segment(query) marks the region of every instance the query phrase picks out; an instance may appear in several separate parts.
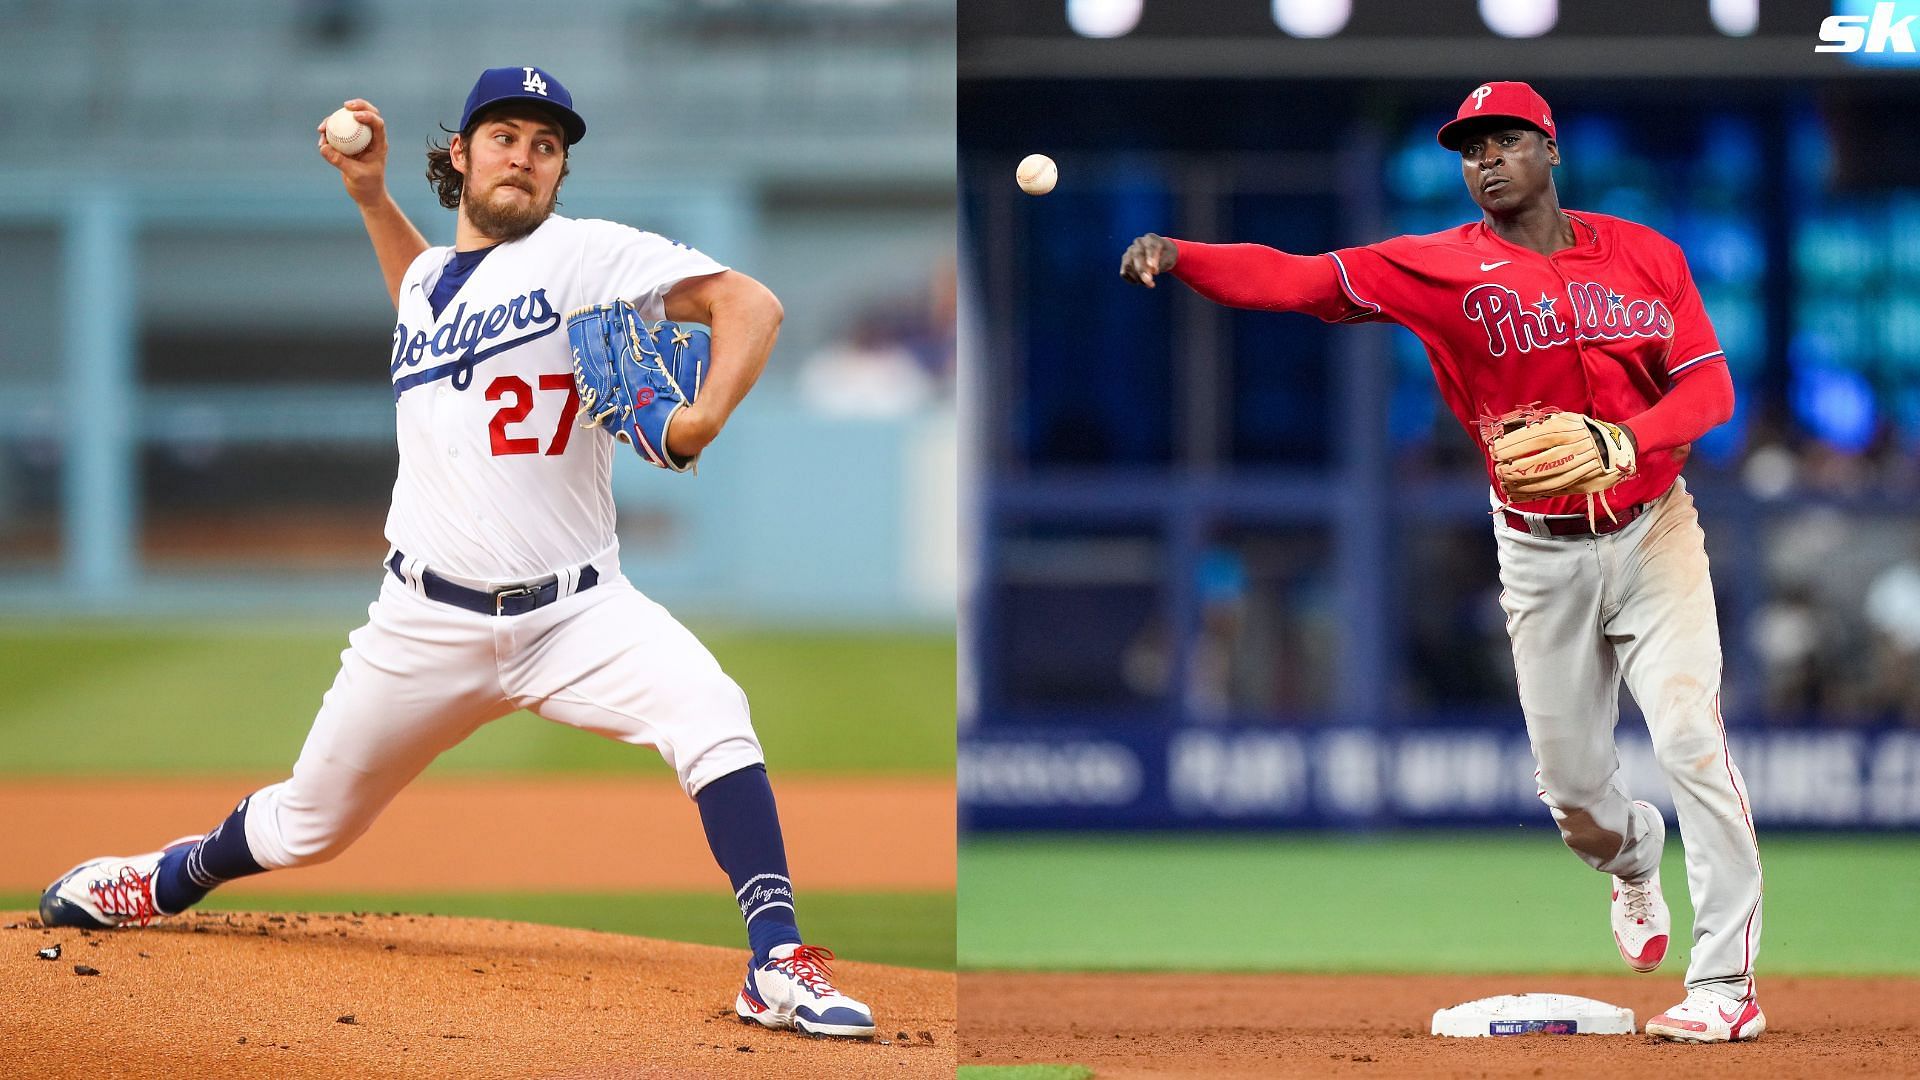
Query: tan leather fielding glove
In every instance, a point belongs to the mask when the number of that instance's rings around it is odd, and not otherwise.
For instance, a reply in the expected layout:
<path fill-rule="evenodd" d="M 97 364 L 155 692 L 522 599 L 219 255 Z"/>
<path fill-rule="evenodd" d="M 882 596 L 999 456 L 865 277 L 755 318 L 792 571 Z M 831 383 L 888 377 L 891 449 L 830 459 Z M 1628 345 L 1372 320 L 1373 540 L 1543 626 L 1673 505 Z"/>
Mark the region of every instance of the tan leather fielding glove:
<path fill-rule="evenodd" d="M 1592 494 L 1606 491 L 1636 472 L 1636 450 L 1631 436 L 1621 426 L 1577 413 L 1526 407 L 1483 425 L 1498 480 L 1509 501 L 1521 502 L 1572 494 Z"/>

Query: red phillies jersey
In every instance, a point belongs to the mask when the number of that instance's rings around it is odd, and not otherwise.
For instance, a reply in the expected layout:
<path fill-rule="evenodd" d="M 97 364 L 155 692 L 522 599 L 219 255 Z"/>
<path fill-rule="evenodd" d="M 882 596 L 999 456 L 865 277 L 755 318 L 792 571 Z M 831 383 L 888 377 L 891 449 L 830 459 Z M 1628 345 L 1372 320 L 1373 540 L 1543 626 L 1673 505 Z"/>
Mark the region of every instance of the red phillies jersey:
<path fill-rule="evenodd" d="M 1725 360 L 1679 246 L 1650 228 L 1602 214 L 1567 212 L 1575 231 L 1575 246 L 1548 256 L 1513 245 L 1479 222 L 1428 235 L 1398 237 L 1376 244 L 1329 253 L 1348 302 L 1347 321 L 1388 321 L 1408 327 L 1425 345 L 1441 395 L 1460 423 L 1480 442 L 1476 420 L 1535 402 L 1618 423 L 1649 409 L 1685 372 Z M 1609 503 L 1622 508 L 1662 495 L 1680 473 L 1682 452 L 1660 451 L 1640 456 L 1637 474 L 1608 491 Z M 1557 514 L 1586 513 L 1585 496 L 1567 496 L 1524 504 L 1528 511 Z"/>

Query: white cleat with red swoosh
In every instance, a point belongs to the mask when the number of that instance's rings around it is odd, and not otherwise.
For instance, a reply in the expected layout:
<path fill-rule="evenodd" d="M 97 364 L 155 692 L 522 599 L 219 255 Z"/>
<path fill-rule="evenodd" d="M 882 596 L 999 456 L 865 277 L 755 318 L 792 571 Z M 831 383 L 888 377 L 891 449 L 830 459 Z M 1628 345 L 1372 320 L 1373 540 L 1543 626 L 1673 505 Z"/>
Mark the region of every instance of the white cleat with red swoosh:
<path fill-rule="evenodd" d="M 1633 882 L 1617 877 L 1612 878 L 1611 921 L 1614 939 L 1620 955 L 1633 970 L 1643 973 L 1652 972 L 1660 966 L 1668 949 L 1671 930 L 1670 912 L 1661 892 L 1658 866 L 1644 881 Z M 1646 803 L 1635 803 L 1653 812 L 1656 821 L 1661 820 L 1657 811 Z M 1662 820 L 1658 843 L 1663 846 L 1665 825 Z"/>
<path fill-rule="evenodd" d="M 1647 1034 L 1671 1040 L 1697 1043 L 1745 1041 L 1755 1039 L 1766 1030 L 1765 1016 L 1753 998 L 1734 999 L 1703 989 L 1692 989 L 1683 1002 L 1650 1019 L 1644 1028 Z"/>

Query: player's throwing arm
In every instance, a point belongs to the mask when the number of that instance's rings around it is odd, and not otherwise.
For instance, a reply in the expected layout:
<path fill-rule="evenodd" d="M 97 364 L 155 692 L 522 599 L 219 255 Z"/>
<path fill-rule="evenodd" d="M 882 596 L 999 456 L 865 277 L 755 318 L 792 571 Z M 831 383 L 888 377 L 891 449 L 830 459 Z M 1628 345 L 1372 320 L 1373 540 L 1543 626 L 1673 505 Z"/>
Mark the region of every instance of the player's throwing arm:
<path fill-rule="evenodd" d="M 317 126 L 317 152 L 340 172 L 344 188 L 362 214 L 390 297 L 397 305 L 402 279 L 409 265 L 430 245 L 399 209 L 386 185 L 386 166 L 389 144 L 385 122 L 377 108 L 365 98 L 348 99 L 341 109 Z M 351 155 L 332 144 L 328 125 L 344 113 L 363 127 L 369 136 L 363 148 Z"/>
<path fill-rule="evenodd" d="M 1149 233 L 1135 239 L 1126 250 L 1121 261 L 1120 274 L 1125 280 L 1150 288 L 1155 287 L 1155 275 L 1172 268 L 1178 259 L 1178 251 L 1172 242 L 1157 234 Z"/>

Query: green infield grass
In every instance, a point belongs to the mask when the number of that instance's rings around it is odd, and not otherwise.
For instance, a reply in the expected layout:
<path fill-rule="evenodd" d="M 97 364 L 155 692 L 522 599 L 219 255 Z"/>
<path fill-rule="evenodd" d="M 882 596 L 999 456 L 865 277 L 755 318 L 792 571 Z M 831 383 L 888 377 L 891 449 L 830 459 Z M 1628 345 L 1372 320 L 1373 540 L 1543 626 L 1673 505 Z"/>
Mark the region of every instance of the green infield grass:
<path fill-rule="evenodd" d="M 291 765 L 336 670 L 349 626 L 329 629 L 74 623 L 0 623 L 0 774 L 224 773 L 286 770 Z M 775 771 L 952 774 L 955 756 L 954 723 L 955 652 L 952 634 L 935 631 L 773 631 L 717 629 L 702 638 L 749 696 L 756 728 Z M 519 713 L 489 725 L 433 765 L 439 772 L 668 772 L 654 754 Z"/>
<path fill-rule="evenodd" d="M 1624 972 L 1607 930 L 1608 880 L 1577 861 L 1550 826 L 1494 834 L 1268 835 L 1080 838 L 998 837 L 968 841 L 960 850 L 959 966 L 964 969 L 1100 970 L 1277 970 L 1343 972 Z M 1920 836 L 1761 834 L 1766 886 L 1761 974 L 1852 975 L 1920 973 Z M 1667 968 L 1684 970 L 1691 923 L 1682 850 L 1670 844 L 1662 873 L 1677 932 Z"/>
<path fill-rule="evenodd" d="M 209 898 L 198 910 L 302 912 L 366 911 L 424 913 L 530 922 L 745 949 L 747 942 L 737 906 L 724 892 L 707 893 L 449 893 L 275 894 Z M 799 921 L 809 941 L 830 948 L 842 959 L 942 970 L 953 969 L 955 904 L 951 893 L 816 893 L 801 893 L 798 902 Z M 0 893 L 0 910 L 36 910 L 38 894 Z"/>

